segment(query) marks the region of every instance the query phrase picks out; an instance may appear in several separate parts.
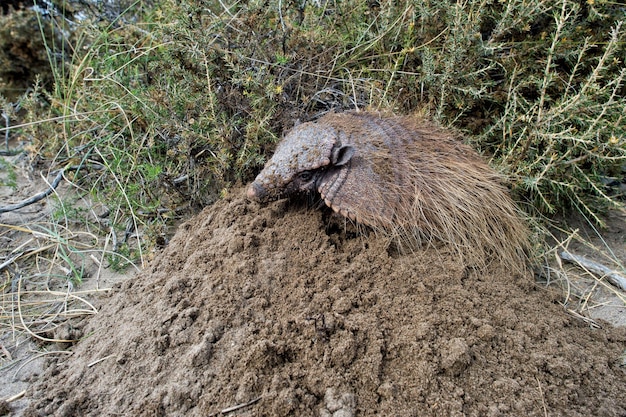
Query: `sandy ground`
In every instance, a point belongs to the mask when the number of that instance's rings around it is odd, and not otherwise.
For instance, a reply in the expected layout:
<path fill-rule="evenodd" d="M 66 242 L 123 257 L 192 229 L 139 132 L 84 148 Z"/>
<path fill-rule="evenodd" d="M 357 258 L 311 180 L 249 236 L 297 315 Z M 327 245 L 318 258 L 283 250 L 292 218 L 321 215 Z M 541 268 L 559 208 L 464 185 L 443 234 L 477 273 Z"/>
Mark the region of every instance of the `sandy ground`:
<path fill-rule="evenodd" d="M 626 309 L 614 290 L 573 265 L 563 264 L 562 274 L 552 274 L 553 285 L 547 289 L 531 276 L 514 275 L 495 265 L 483 273 L 466 269 L 446 247 L 424 249 L 409 255 L 399 255 L 383 237 L 359 235 L 325 210 L 312 210 L 299 203 L 282 201 L 263 207 L 247 202 L 238 189 L 229 198 L 210 207 L 180 227 L 166 249 L 140 274 L 117 274 L 87 259 L 85 280 L 79 287 L 100 313 L 68 321 L 49 334 L 53 338 L 81 338 L 77 344 L 38 342 L 27 334 L 3 327 L 0 337 L 0 415 L 164 415 L 305 415 L 345 417 L 355 415 L 599 415 L 625 415 L 626 330 L 610 326 L 626 326 Z M 611 256 L 626 264 L 626 217 L 623 211 L 610 212 L 602 238 L 583 222 L 566 221 L 588 245 L 561 235 L 563 248 L 610 265 L 609 261 L 598 256 L 597 247 L 611 247 Z M 8 226 L 46 225 L 54 205 L 49 199 L 1 216 L 3 244 L 15 247 L 26 238 Z M 44 180 L 16 156 L 8 161 L 17 167 L 19 188 L 0 187 L 0 206 L 26 198 L 46 188 Z M 18 316 L 5 308 L 15 282 L 3 292 L 3 315 Z M 57 191 L 65 195 L 71 191 L 63 182 Z M 5 277 L 15 277 L 14 271 L 3 270 Z M 111 291 L 89 293 L 97 288 Z"/>
<path fill-rule="evenodd" d="M 625 416 L 626 372 L 624 361 L 626 330 L 603 324 L 600 329 L 566 312 L 560 303 L 563 295 L 536 284 L 533 277 L 514 275 L 496 265 L 482 272 L 465 269 L 445 247 L 424 249 L 410 255 L 398 255 L 384 238 L 346 233 L 342 223 L 326 212 L 283 201 L 263 207 L 247 202 L 239 193 L 210 207 L 180 227 L 170 244 L 148 269 L 98 301 L 99 314 L 71 324 L 74 334 L 82 335 L 82 340 L 70 348 L 71 356 L 55 355 L 26 391 L 27 416 L 122 415 L 176 416 L 238 415 L 243 416 L 464 415 L 487 416 L 514 415 Z"/>

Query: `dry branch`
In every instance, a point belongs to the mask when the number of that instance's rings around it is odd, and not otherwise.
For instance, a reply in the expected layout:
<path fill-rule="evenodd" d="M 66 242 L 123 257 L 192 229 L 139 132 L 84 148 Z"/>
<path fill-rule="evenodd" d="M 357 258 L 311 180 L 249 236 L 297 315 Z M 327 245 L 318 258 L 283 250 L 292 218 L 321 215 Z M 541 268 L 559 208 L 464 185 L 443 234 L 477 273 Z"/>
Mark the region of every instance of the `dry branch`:
<path fill-rule="evenodd" d="M 3 213 L 13 211 L 34 203 L 44 198 L 53 192 L 53 191 L 58 185 L 63 177 L 64 171 L 62 168 L 54 179 L 49 185 L 49 188 L 19 203 L 14 204 L 6 206 L 0 206 L 0 213 Z"/>
<path fill-rule="evenodd" d="M 570 262 L 575 263 L 587 270 L 607 278 L 608 282 L 626 292 L 626 277 L 616 271 L 596 262 L 590 260 L 582 256 L 572 254 L 569 252 L 564 251 L 560 253 L 560 257 L 564 260 Z"/>

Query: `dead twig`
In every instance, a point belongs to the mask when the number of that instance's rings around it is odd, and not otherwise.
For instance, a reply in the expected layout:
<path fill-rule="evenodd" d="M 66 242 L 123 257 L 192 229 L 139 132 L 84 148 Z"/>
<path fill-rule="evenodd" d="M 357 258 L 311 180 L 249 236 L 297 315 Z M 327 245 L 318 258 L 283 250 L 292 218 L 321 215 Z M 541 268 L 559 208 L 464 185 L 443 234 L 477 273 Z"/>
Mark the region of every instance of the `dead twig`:
<path fill-rule="evenodd" d="M 65 171 L 65 169 L 61 169 L 57 175 L 47 189 L 19 203 L 13 204 L 6 206 L 0 206 L 0 213 L 10 212 L 24 207 L 32 204 L 43 199 L 54 191 L 62 179 Z"/>
<path fill-rule="evenodd" d="M 540 395 L 544 413 L 544 416 L 548 417 L 548 413 L 544 395 L 543 392 L 539 379 L 535 376 L 536 381 L 537 381 L 539 393 Z"/>
<path fill-rule="evenodd" d="M 9 151 L 4 150 L 0 150 L 0 156 L 15 156 L 25 151 L 22 149 L 17 149 L 15 150 L 7 150 Z"/>
<path fill-rule="evenodd" d="M 1 271 L 10 265 L 18 259 L 23 253 L 19 253 L 19 254 L 12 257 L 7 260 L 1 264 L 0 265 L 0 271 Z"/>
<path fill-rule="evenodd" d="M 563 260 L 577 264 L 582 267 L 582 268 L 606 278 L 608 282 L 626 292 L 626 277 L 614 270 L 613 270 L 606 266 L 590 260 L 582 256 L 572 254 L 566 251 L 562 251 L 559 255 Z"/>
<path fill-rule="evenodd" d="M 26 391 L 26 390 L 21 391 L 21 392 L 10 397 L 5 400 L 8 403 L 15 401 L 21 398 L 25 395 Z"/>
<path fill-rule="evenodd" d="M 210 414 L 209 413 L 209 417 L 214 417 L 232 412 L 251 405 L 261 400 L 261 396 L 258 397 L 245 403 L 240 404 L 226 408 L 220 411 Z"/>
<path fill-rule="evenodd" d="M 45 190 L 19 203 L 13 204 L 6 206 L 0 206 L 0 213 L 3 213 L 16 210 L 39 201 L 44 198 L 51 194 L 56 188 L 64 177 L 65 172 L 69 170 L 79 170 L 87 166 L 94 169 L 101 169 L 103 168 L 101 164 L 89 164 L 87 165 L 83 165 L 67 166 L 59 170 L 56 176 L 52 182 L 48 184 L 49 187 Z"/>
<path fill-rule="evenodd" d="M 584 316 L 578 312 L 572 309 L 566 307 L 566 311 L 573 316 L 583 321 L 588 324 L 591 328 L 600 329 L 602 329 L 602 326 L 597 322 L 591 318 Z"/>
<path fill-rule="evenodd" d="M 101 358 L 89 363 L 87 366 L 89 368 L 114 356 L 115 355 L 109 355 L 102 358 Z"/>

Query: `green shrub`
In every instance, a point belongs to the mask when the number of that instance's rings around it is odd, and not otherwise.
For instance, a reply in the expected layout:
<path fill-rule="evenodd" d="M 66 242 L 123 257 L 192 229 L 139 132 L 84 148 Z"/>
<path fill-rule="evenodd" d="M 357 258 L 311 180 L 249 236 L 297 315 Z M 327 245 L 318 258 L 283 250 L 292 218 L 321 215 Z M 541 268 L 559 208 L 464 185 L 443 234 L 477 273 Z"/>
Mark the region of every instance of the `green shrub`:
<path fill-rule="evenodd" d="M 6 15 L 0 14 L 0 94 L 12 100 L 16 100 L 20 94 L 27 90 L 38 75 L 49 88 L 53 83 L 50 59 L 55 60 L 55 56 L 49 55 L 45 45 L 60 45 L 64 42 L 60 32 L 51 28 L 47 25 L 41 25 L 37 13 L 31 10 L 12 11 Z"/>
<path fill-rule="evenodd" d="M 308 120 L 330 109 L 356 108 L 406 113 L 421 112 L 459 130 L 507 176 L 515 193 L 543 212 L 552 213 L 575 207 L 592 216 L 616 201 L 601 182 L 607 177 L 620 174 L 624 160 L 624 30 L 618 20 L 624 18 L 625 7 L 611 2 L 537 1 L 517 0 L 452 2 L 448 0 L 385 2 L 343 1 L 310 2 L 242 1 L 228 5 L 220 1 L 160 0 L 146 8 L 140 1 L 127 11 L 135 16 L 124 23 L 123 16 L 112 23 L 85 23 L 77 35 L 68 70 L 58 77 L 53 91 L 32 93 L 27 133 L 34 141 L 33 150 L 60 165 L 78 167 L 74 180 L 110 206 L 120 230 L 131 217 L 136 227 L 157 231 L 169 216 L 213 202 L 229 185 L 250 180 L 268 156 L 281 133 L 297 120 Z M 49 103 L 46 115 L 35 103 Z"/>

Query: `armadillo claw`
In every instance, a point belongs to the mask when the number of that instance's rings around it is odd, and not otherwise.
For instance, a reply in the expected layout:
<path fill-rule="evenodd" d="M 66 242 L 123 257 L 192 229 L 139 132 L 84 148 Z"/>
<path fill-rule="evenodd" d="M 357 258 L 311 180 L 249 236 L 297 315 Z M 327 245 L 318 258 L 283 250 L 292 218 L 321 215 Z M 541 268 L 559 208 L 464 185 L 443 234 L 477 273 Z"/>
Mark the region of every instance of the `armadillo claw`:
<path fill-rule="evenodd" d="M 353 221 L 357 220 L 356 214 L 352 212 L 335 204 L 334 204 L 328 199 L 324 199 L 325 204 L 333 210 L 334 212 L 339 214 Z"/>

